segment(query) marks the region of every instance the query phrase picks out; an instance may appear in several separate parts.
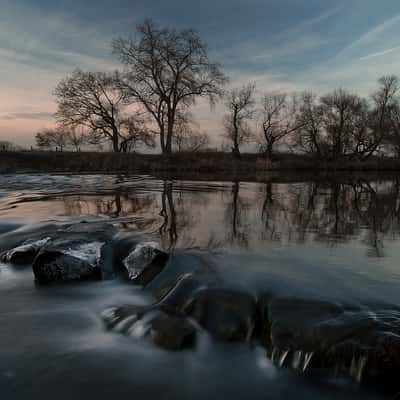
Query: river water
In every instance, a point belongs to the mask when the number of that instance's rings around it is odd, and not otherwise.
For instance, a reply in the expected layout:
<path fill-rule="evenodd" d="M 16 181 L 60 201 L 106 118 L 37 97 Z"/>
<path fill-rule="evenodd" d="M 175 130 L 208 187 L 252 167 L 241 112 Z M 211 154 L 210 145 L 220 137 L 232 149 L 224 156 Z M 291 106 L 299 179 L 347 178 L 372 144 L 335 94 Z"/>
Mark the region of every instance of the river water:
<path fill-rule="evenodd" d="M 178 256 L 199 252 L 211 262 L 225 286 L 257 294 L 266 291 L 302 298 L 344 302 L 354 304 L 400 304 L 400 224 L 400 180 L 383 179 L 371 181 L 359 178 L 314 182 L 281 183 L 277 180 L 268 183 L 164 181 L 147 176 L 122 177 L 118 176 L 4 175 L 0 177 L 0 251 L 8 250 L 12 241 L 47 224 L 79 223 L 83 220 L 89 223 L 101 221 L 136 237 L 158 242 L 162 249 Z M 201 334 L 194 349 L 178 352 L 169 352 L 158 348 L 148 341 L 114 334 L 105 330 L 99 317 L 103 309 L 114 304 L 146 304 L 152 300 L 150 295 L 139 288 L 114 280 L 42 287 L 35 284 L 32 268 L 0 263 L 0 399 L 95 399 L 124 398 L 147 399 L 245 399 L 352 399 L 393 398 L 382 390 L 363 386 L 342 377 L 316 377 L 277 367 L 267 358 L 261 344 L 221 343 L 205 333 Z"/>

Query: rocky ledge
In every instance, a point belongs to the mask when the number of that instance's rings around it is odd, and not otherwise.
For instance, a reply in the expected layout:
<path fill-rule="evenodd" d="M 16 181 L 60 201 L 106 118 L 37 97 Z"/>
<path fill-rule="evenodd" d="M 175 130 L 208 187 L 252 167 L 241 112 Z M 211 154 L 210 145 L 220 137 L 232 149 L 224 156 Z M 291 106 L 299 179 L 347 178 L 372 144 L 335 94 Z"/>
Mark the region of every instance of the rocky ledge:
<path fill-rule="evenodd" d="M 256 295 L 227 287 L 216 271 L 204 257 L 194 253 L 167 254 L 154 242 L 144 242 L 121 235 L 110 225 L 82 223 L 60 228 L 49 227 L 19 241 L 15 240 L 15 246 L 5 250 L 0 256 L 2 261 L 17 265 L 31 265 L 36 280 L 41 284 L 76 282 L 91 279 L 107 279 L 119 277 L 135 285 L 139 285 L 154 298 L 153 304 L 145 306 L 121 304 L 113 305 L 102 312 L 101 317 L 107 330 L 136 338 L 146 338 L 161 348 L 172 351 L 194 348 L 197 337 L 200 332 L 206 332 L 216 340 L 261 345 L 265 348 L 265 354 L 279 367 L 290 368 L 306 373 L 318 372 L 327 375 L 346 375 L 359 382 L 397 383 L 397 372 L 400 367 L 400 308 L 396 306 L 378 305 L 358 306 L 312 299 L 301 299 L 269 294 Z"/>

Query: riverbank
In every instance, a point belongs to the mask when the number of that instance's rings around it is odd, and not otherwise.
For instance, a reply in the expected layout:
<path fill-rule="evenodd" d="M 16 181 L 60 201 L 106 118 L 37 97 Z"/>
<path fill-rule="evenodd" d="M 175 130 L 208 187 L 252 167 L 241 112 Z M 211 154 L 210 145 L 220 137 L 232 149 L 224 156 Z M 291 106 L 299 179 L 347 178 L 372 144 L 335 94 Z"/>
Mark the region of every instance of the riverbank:
<path fill-rule="evenodd" d="M 239 159 L 228 153 L 217 152 L 203 153 L 179 153 L 168 156 L 149 154 L 125 154 L 90 152 L 48 152 L 26 151 L 24 152 L 0 152 L 0 173 L 70 173 L 81 174 L 102 173 L 147 174 L 162 178 L 175 177 L 180 179 L 211 180 L 242 180 L 261 181 L 272 178 L 276 175 L 289 175 L 291 180 L 297 176 L 301 177 L 305 175 L 325 178 L 334 174 L 364 173 L 373 175 L 380 174 L 396 175 L 400 170 L 400 159 L 375 157 L 363 162 L 351 160 L 342 160 L 338 162 L 318 161 L 309 157 L 290 154 L 278 154 L 272 163 L 257 154 L 243 154 Z"/>

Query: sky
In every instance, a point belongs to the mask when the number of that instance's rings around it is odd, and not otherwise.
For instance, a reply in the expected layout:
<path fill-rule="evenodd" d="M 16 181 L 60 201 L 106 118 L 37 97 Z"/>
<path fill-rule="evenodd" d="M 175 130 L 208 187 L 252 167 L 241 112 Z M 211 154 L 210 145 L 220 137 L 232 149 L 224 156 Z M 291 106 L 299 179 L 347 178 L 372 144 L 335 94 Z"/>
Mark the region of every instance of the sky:
<path fill-rule="evenodd" d="M 34 135 L 39 130 L 53 125 L 56 106 L 52 93 L 58 81 L 77 68 L 94 71 L 110 71 L 121 67 L 111 52 L 111 40 L 116 37 L 132 35 L 136 24 L 148 17 L 165 26 L 195 29 L 207 44 L 211 58 L 221 63 L 233 88 L 251 81 L 257 85 L 257 95 L 271 91 L 297 92 L 307 89 L 319 93 L 342 87 L 366 96 L 374 90 L 378 78 L 385 74 L 400 74 L 400 2 L 396 0 L 206 0 L 199 1 L 176 0 L 0 0 L 0 140 L 10 140 L 20 145 L 29 146 L 34 143 Z M 212 109 L 206 104 L 199 104 L 194 113 L 201 129 L 205 130 L 217 141 L 222 132 L 223 106 Z"/>

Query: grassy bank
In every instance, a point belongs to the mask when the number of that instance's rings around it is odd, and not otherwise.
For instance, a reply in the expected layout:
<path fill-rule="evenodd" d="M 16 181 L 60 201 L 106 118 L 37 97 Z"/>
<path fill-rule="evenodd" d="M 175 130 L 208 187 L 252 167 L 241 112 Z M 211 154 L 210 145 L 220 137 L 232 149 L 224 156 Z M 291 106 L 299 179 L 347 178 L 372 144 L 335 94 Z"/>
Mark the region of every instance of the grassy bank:
<path fill-rule="evenodd" d="M 335 163 L 326 161 L 322 162 L 308 157 L 290 154 L 278 154 L 272 163 L 255 154 L 243 154 L 239 160 L 231 154 L 215 152 L 216 153 L 180 153 L 167 156 L 143 154 L 127 154 L 84 152 L 79 153 L 71 152 L 0 152 L 0 173 L 19 173 L 24 172 L 47 173 L 111 173 L 148 174 L 161 177 L 171 176 L 184 179 L 238 179 L 262 180 L 266 175 L 271 176 L 284 173 L 292 176 L 305 173 L 324 176 L 339 172 L 353 173 L 362 172 L 370 173 L 383 172 L 394 174 L 400 173 L 400 159 L 375 157 L 363 162 L 345 160 Z"/>

